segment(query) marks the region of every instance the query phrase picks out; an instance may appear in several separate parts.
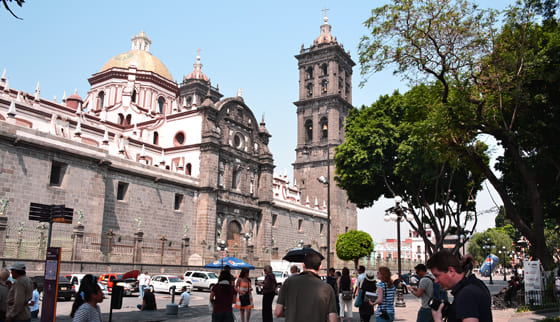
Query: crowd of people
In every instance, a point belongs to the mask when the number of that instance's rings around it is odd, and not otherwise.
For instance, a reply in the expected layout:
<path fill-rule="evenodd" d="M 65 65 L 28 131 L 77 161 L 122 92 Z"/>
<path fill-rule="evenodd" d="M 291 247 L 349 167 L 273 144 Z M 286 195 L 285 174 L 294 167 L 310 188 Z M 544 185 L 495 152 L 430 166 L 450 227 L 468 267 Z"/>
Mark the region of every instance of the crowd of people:
<path fill-rule="evenodd" d="M 352 277 L 347 266 L 340 271 L 330 268 L 325 283 L 319 276 L 322 259 L 318 253 L 308 252 L 303 261 L 303 272 L 299 272 L 297 266 L 291 267 L 291 275 L 283 284 L 279 292 L 276 306 L 273 311 L 273 301 L 277 293 L 277 283 L 271 266 L 267 265 L 263 270 L 265 277 L 263 282 L 259 282 L 262 289 L 262 321 L 273 321 L 273 316 L 284 317 L 287 322 L 299 321 L 314 322 L 338 322 L 351 321 L 353 307 L 359 308 L 360 321 L 369 322 L 373 316 L 376 322 L 395 321 L 395 310 L 396 284 L 388 267 L 380 266 L 376 274 L 360 265 L 357 278 Z M 421 299 L 421 306 L 417 314 L 417 321 L 492 321 L 491 295 L 485 284 L 473 274 L 473 258 L 469 254 L 460 258 L 445 249 L 431 256 L 426 265 L 420 264 L 414 268 L 418 280 L 406 288 L 415 296 Z M 7 269 L 0 270 L 0 322 L 28 322 L 39 315 L 39 295 L 36 284 L 27 277 L 24 263 L 15 263 Z M 233 308 L 239 309 L 241 322 L 248 322 L 251 318 L 251 312 L 254 307 L 253 290 L 249 269 L 243 268 L 235 279 L 228 265 L 219 274 L 218 282 L 210 291 L 209 302 L 213 322 L 227 322 L 234 321 Z M 70 313 L 75 322 L 101 322 L 102 318 L 99 304 L 103 302 L 104 296 L 95 276 L 89 274 L 83 277 Z M 138 307 L 142 311 L 157 310 L 156 300 L 150 289 L 144 286 L 149 285 L 149 274 L 145 272 L 138 277 L 141 302 Z M 189 307 L 190 297 L 187 287 L 182 288 L 179 303 L 180 308 Z M 519 287 L 517 278 L 513 275 L 503 292 L 509 295 Z M 451 292 L 454 299 L 451 303 L 447 300 L 447 291 Z M 13 284 L 7 279 L 11 275 Z"/>

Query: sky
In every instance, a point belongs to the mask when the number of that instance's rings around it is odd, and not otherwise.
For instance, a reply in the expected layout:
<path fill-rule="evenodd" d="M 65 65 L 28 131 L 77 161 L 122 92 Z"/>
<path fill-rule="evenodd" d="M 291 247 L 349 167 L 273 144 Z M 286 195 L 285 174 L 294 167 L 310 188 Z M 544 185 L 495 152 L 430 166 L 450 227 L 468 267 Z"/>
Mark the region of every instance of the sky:
<path fill-rule="evenodd" d="M 347 0 L 263 1 L 179 1 L 109 0 L 87 1 L 58 0 L 54 1 L 26 1 L 21 9 L 11 1 L 11 9 L 24 20 L 15 19 L 4 9 L 0 7 L 0 73 L 5 69 L 11 88 L 33 93 L 39 81 L 42 98 L 61 100 L 64 91 L 68 97 L 77 89 L 79 95 L 84 99 L 90 87 L 87 79 L 97 72 L 112 57 L 131 50 L 131 37 L 143 30 L 151 40 L 150 52 L 164 63 L 178 83 L 191 72 L 199 49 L 204 72 L 225 97 L 234 97 L 241 88 L 243 97 L 259 122 L 263 116 L 271 136 L 269 147 L 274 156 L 277 173 L 286 173 L 292 178 L 292 164 L 295 160 L 296 130 L 297 122 L 294 102 L 298 100 L 299 73 L 295 57 L 303 46 L 308 49 L 319 35 L 325 8 L 333 34 L 357 64 L 353 71 L 353 106 L 371 105 L 380 95 L 391 94 L 396 90 L 406 92 L 407 84 L 388 70 L 370 76 L 364 87 L 357 86 L 361 81 L 357 50 L 360 38 L 368 32 L 363 24 L 373 8 L 382 5 L 384 1 Z M 372 207 L 358 212 L 358 229 L 369 232 L 376 241 L 396 236 L 396 224 L 383 222 L 384 210 L 394 203 L 390 200 L 381 200 Z M 484 189 L 477 200 L 479 212 L 489 209 L 501 203 L 494 189 Z M 512 0 L 479 1 L 481 7 L 501 10 L 515 1 Z M 494 214 L 483 214 L 479 220 L 479 231 L 493 226 Z M 493 158 L 500 152 L 497 148 Z M 403 225 L 403 233 L 408 229 Z"/>

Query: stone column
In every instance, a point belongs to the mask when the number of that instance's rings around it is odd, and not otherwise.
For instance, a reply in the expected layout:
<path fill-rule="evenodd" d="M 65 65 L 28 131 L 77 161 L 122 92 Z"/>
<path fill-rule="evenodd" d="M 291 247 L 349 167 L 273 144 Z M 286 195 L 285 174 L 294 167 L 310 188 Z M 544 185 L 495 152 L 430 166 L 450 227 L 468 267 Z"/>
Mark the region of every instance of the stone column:
<path fill-rule="evenodd" d="M 7 229 L 8 221 L 8 217 L 4 216 L 0 216 L 0 257 L 4 258 L 6 242 Z"/>
<path fill-rule="evenodd" d="M 81 224 L 76 224 L 78 225 L 74 226 L 73 233 L 73 240 L 72 257 L 72 261 L 78 261 L 82 260 L 82 249 L 84 234 L 84 226 Z"/>
<path fill-rule="evenodd" d="M 181 258 L 180 265 L 188 265 L 188 261 L 189 255 L 188 249 L 190 244 L 190 238 L 185 236 L 182 238 L 181 253 Z"/>
<path fill-rule="evenodd" d="M 143 231 L 139 230 L 138 231 L 134 233 L 135 242 L 134 246 L 133 257 L 133 264 L 142 263 L 142 257 L 143 237 Z"/>
<path fill-rule="evenodd" d="M 253 263 L 254 261 L 254 245 L 249 245 L 247 246 L 248 258 L 248 263 Z"/>

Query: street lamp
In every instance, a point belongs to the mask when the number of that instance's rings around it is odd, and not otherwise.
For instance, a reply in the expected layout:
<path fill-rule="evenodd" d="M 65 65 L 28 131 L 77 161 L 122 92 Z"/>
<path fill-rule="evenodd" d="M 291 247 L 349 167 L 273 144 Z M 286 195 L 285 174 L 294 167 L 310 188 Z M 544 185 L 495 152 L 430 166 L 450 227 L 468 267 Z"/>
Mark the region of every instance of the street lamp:
<path fill-rule="evenodd" d="M 503 269 L 504 281 L 507 281 L 506 276 L 506 259 L 507 255 L 508 255 L 506 251 L 506 247 L 504 246 L 502 246 L 502 249 L 498 251 L 501 256 L 502 256 L 503 262 Z"/>
<path fill-rule="evenodd" d="M 395 196 L 395 206 L 392 207 L 385 210 L 385 214 L 384 219 L 387 222 L 392 221 L 396 221 L 397 225 L 397 246 L 398 276 L 401 280 L 401 250 L 400 227 L 400 223 L 405 221 L 405 220 L 409 221 L 413 219 L 412 211 L 408 208 L 402 205 L 402 197 L 398 196 Z M 404 307 L 406 306 L 403 295 L 402 282 L 399 282 L 399 286 L 397 289 L 397 300 L 394 306 L 400 307 Z"/>
<path fill-rule="evenodd" d="M 331 262 L 330 259 L 330 248 L 331 244 L 330 240 L 331 230 L 331 213 L 330 209 L 331 205 L 330 196 L 330 179 L 331 181 L 330 172 L 330 147 L 327 143 L 327 178 L 320 176 L 317 180 L 322 184 L 326 185 L 327 189 L 327 247 L 326 266 L 327 272 L 329 271 Z"/>
<path fill-rule="evenodd" d="M 219 251 L 221 255 L 221 268 L 223 271 L 223 260 L 224 256 L 227 252 L 227 245 L 225 241 L 224 240 L 220 240 L 217 245 L 217 251 Z"/>
<path fill-rule="evenodd" d="M 491 256 L 491 249 L 493 246 L 492 242 L 490 238 L 488 238 L 483 242 L 485 243 L 483 247 L 483 248 L 487 250 L 490 263 L 489 271 L 490 279 L 489 284 L 495 284 L 493 283 L 492 274 L 492 270 L 493 260 Z"/>

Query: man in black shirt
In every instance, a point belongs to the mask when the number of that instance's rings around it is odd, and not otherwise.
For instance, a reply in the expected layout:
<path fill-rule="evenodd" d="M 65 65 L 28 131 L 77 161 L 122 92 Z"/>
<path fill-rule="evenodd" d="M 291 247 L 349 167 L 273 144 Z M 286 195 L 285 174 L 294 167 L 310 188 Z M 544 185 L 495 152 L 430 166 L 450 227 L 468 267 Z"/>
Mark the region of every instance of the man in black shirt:
<path fill-rule="evenodd" d="M 337 279 L 337 278 L 335 275 L 335 269 L 331 267 L 332 268 L 329 268 L 328 274 L 326 282 L 333 288 L 335 294 L 338 294 Z M 338 296 L 335 296 L 336 302 L 337 311 L 337 315 L 340 313 L 339 300 Z"/>
<path fill-rule="evenodd" d="M 141 310 L 157 310 L 157 307 L 154 294 L 152 293 L 150 288 L 146 288 L 145 291 L 143 299 L 142 304 L 138 304 L 137 307 Z"/>
<path fill-rule="evenodd" d="M 490 292 L 484 283 L 472 274 L 472 263 L 474 260 L 471 255 L 465 255 L 462 260 L 445 249 L 433 255 L 428 261 L 426 266 L 431 269 L 436 282 L 446 290 L 450 290 L 454 297 L 453 303 L 449 304 L 446 310 L 447 314 L 448 322 L 458 321 L 467 322 L 492 322 L 491 299 Z M 435 322 L 442 321 L 445 304 L 440 304 L 438 311 L 432 310 L 432 315 Z"/>

